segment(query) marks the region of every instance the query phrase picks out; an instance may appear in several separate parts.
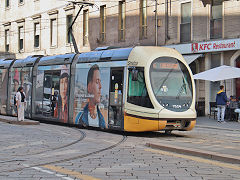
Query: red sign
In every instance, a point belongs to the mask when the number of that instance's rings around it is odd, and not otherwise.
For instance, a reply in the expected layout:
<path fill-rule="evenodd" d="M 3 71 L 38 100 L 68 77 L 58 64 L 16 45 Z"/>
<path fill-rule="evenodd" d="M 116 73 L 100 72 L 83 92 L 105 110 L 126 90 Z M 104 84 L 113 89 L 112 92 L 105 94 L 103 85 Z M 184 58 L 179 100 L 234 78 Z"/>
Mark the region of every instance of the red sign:
<path fill-rule="evenodd" d="M 194 43 L 184 44 L 172 45 L 168 45 L 165 47 L 173 48 L 180 52 L 182 54 L 201 53 L 212 52 L 223 51 L 236 50 L 240 49 L 240 38 L 236 39 L 229 39 L 213 41 L 200 42 Z"/>
<path fill-rule="evenodd" d="M 191 48 L 193 53 L 200 52 L 208 51 L 221 50 L 235 48 L 236 46 L 236 44 L 234 40 L 233 42 L 228 43 L 230 42 L 225 43 L 221 42 L 216 42 L 212 43 L 214 42 L 198 43 L 194 43 L 192 44 L 192 48 Z"/>

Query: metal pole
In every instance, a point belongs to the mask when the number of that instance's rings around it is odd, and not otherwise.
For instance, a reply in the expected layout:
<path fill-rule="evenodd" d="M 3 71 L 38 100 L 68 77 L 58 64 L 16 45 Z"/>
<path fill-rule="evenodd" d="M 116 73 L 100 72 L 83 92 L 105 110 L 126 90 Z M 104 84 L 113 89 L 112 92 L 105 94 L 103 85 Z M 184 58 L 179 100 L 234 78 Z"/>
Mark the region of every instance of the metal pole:
<path fill-rule="evenodd" d="M 73 24 L 74 24 L 81 11 L 83 7 L 83 6 L 82 4 L 79 10 L 72 23 L 68 29 L 68 35 L 69 33 L 72 37 L 72 42 L 74 47 L 75 53 L 77 53 L 78 55 L 79 52 L 75 38 L 72 31 Z"/>
<path fill-rule="evenodd" d="M 158 6 L 157 0 L 155 0 L 155 46 L 158 46 L 158 22 L 157 9 L 157 4 Z"/>
<path fill-rule="evenodd" d="M 168 39 L 168 0 L 165 0 L 165 45 Z"/>
<path fill-rule="evenodd" d="M 92 6 L 95 4 L 83 1 L 75 2 L 77 1 L 72 1 L 71 3 L 75 4 L 73 5 L 77 4 L 81 5 L 81 6 L 78 12 L 73 21 L 68 29 L 68 35 L 69 33 L 72 37 L 72 42 L 74 47 L 75 53 L 77 53 L 78 55 L 79 51 L 77 45 L 72 29 L 75 22 L 84 6 L 84 5 L 87 6 Z"/>

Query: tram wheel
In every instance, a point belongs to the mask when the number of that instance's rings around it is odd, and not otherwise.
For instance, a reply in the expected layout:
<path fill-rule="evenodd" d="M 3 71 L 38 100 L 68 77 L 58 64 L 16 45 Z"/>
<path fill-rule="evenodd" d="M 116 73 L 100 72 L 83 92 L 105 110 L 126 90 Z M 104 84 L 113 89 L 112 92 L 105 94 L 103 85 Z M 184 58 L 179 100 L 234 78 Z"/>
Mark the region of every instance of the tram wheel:
<path fill-rule="evenodd" d="M 165 134 L 171 134 L 172 132 L 172 130 L 165 130 Z"/>

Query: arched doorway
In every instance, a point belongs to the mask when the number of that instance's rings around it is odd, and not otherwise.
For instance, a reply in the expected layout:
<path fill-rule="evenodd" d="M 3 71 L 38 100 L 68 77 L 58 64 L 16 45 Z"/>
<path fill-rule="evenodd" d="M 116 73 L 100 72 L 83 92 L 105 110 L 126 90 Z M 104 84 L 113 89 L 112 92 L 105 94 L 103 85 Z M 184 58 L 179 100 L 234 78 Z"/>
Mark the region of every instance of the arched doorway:
<path fill-rule="evenodd" d="M 235 81 L 235 86 L 236 84 L 235 88 L 236 86 L 236 97 L 239 98 L 240 96 L 240 78 L 237 78 Z M 236 67 L 240 68 L 240 55 L 236 60 Z"/>

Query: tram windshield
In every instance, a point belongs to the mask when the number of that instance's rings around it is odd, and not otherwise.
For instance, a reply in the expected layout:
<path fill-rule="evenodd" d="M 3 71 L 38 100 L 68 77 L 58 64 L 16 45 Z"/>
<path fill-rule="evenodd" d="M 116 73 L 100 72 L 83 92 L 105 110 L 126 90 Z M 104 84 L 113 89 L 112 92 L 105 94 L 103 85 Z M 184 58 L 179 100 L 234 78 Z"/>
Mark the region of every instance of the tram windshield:
<path fill-rule="evenodd" d="M 192 102 L 192 95 L 193 97 L 192 88 L 192 84 L 189 72 L 185 65 L 177 59 L 169 57 L 161 57 L 153 61 L 150 68 L 150 79 L 154 94 L 156 98 L 161 105 L 167 109 L 177 111 L 184 111 L 189 108 Z"/>

